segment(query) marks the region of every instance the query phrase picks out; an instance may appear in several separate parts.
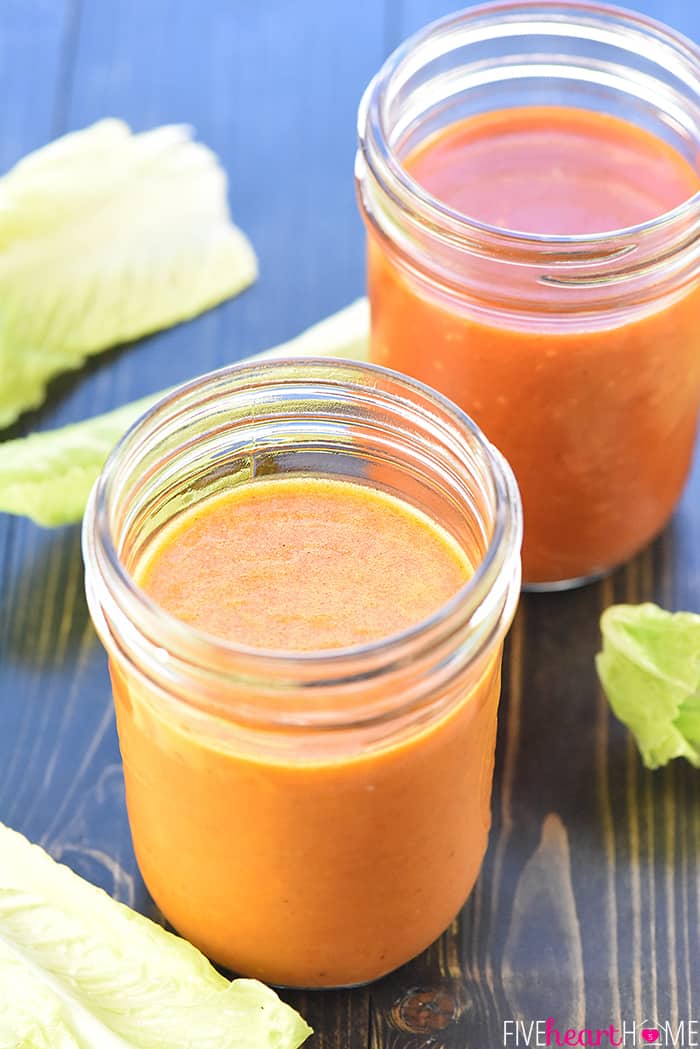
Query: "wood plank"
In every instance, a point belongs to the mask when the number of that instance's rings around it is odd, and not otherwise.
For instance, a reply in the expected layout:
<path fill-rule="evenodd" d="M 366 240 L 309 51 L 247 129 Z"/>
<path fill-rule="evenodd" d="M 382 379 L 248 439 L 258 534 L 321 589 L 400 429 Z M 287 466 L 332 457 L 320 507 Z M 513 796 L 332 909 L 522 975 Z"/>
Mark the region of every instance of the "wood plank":
<path fill-rule="evenodd" d="M 394 14 L 391 21 L 393 32 L 389 45 L 392 49 L 401 41 L 433 20 L 447 16 L 462 8 L 477 7 L 476 3 L 459 4 L 449 0 L 392 0 Z M 664 22 L 693 39 L 697 40 L 700 35 L 700 12 L 695 4 L 682 0 L 669 0 L 665 2 L 658 0 L 636 0 L 626 6 L 650 17 Z"/>
<path fill-rule="evenodd" d="M 64 102 L 78 17 L 78 0 L 33 0 L 30 18 L 25 0 L 4 0 L 0 22 L 0 170 L 4 171 L 30 150 L 38 147 L 61 130 L 60 113 Z"/>
<path fill-rule="evenodd" d="M 39 609 L 31 604 L 37 596 L 29 573 L 22 576 L 18 568 L 27 553 L 25 525 L 7 518 L 0 519 L 0 698 L 0 818 L 9 820 L 14 813 L 28 830 L 40 831 L 41 821 L 22 820 L 36 788 L 26 769 L 39 770 L 44 742 L 36 730 L 44 710 L 42 699 L 48 688 L 43 679 L 48 657 L 46 645 L 39 641 L 56 612 L 55 606 Z M 0 166 L 4 171 L 27 152 L 42 145 L 61 130 L 61 117 L 76 29 L 77 5 L 70 0 L 37 0 L 30 19 L 24 0 L 5 0 L 0 21 Z M 32 619 L 31 649 L 22 639 Z M 48 686 L 58 694 L 62 683 L 56 682 Z M 47 579 L 47 588 L 53 585 L 52 579 Z"/>

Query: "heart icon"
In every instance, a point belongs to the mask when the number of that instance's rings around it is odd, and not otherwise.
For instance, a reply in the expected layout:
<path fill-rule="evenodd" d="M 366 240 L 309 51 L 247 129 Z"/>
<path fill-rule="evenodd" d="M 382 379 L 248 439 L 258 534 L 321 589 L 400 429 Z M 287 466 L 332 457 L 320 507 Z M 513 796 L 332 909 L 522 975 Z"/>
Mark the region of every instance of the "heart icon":
<path fill-rule="evenodd" d="M 645 1042 L 650 1044 L 658 1041 L 659 1037 L 659 1032 L 657 1028 L 644 1028 L 641 1032 L 642 1037 Z"/>

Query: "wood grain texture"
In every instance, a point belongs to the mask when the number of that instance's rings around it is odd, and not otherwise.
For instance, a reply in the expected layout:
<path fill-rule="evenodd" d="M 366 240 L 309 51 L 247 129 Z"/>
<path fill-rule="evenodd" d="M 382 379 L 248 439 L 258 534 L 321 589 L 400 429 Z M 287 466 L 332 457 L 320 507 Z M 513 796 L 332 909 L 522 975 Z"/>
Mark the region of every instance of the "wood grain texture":
<path fill-rule="evenodd" d="M 317 1049 L 496 1049 L 504 1044 L 504 1022 L 554 1016 L 560 1028 L 657 1019 L 674 1023 L 700 1016 L 700 774 L 681 762 L 654 774 L 644 770 L 626 731 L 611 717 L 594 675 L 599 613 L 612 601 L 656 600 L 668 607 L 700 610 L 700 466 L 698 462 L 672 525 L 650 549 L 606 581 L 574 593 L 524 597 L 506 649 L 490 846 L 479 883 L 457 921 L 423 956 L 370 988 L 317 994 L 284 992 L 313 1024 Z M 356 106 L 363 88 L 390 46 L 452 5 L 431 0 L 358 0 L 353 5 L 215 0 L 124 0 L 111 6 L 98 0 L 4 0 L 0 22 L 0 163 L 5 167 L 55 134 L 107 115 L 125 116 L 135 127 L 187 120 L 221 156 L 231 176 L 232 211 L 259 251 L 262 277 L 255 288 L 195 322 L 108 354 L 79 375 L 54 383 L 46 407 L 22 419 L 18 432 L 79 418 L 279 341 L 360 294 L 363 280 L 363 244 L 352 182 Z M 85 609 L 77 528 L 46 533 L 27 523 L 0 517 L 0 816 L 126 903 L 153 914 L 131 850 L 106 666 Z M 693 4 L 648 0 L 643 8 L 700 38 L 700 11 Z"/>

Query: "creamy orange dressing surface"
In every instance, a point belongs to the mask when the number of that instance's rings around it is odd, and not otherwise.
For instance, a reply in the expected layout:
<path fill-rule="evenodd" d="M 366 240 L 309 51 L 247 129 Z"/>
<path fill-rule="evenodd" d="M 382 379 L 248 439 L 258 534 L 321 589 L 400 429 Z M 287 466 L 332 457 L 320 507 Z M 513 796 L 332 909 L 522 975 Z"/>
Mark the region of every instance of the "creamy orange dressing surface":
<path fill-rule="evenodd" d="M 277 984 L 312 987 L 347 985 L 371 980 L 401 965 L 429 945 L 455 917 L 475 882 L 487 843 L 500 679 L 500 645 L 433 693 L 430 716 L 401 717 L 342 730 L 270 729 L 253 736 L 220 710 L 169 699 L 167 677 L 155 685 L 111 665 L 130 824 L 140 869 L 155 901 L 176 929 L 216 961 L 241 974 Z M 441 527 L 402 501 L 358 483 L 300 478 L 251 482 L 187 510 L 159 534 L 135 575 L 152 598 L 185 622 L 242 644 L 300 651 L 353 645 L 406 629 L 432 613 L 456 593 L 472 571 L 470 559 Z M 369 681 L 374 697 L 399 710 L 414 673 L 410 663 L 400 668 L 401 685 Z M 256 694 L 243 678 L 235 685 L 236 702 L 255 706 Z M 311 707 L 324 694 L 311 689 Z M 211 701 L 231 702 L 229 691 Z"/>
<path fill-rule="evenodd" d="M 700 187 L 698 172 L 673 147 L 650 132 L 623 119 L 604 113 L 571 107 L 550 105 L 521 107 L 492 111 L 456 122 L 425 141 L 406 160 L 406 167 L 421 185 L 462 214 L 503 229 L 546 235 L 588 235 L 625 228 L 651 220 L 690 198 Z"/>
<path fill-rule="evenodd" d="M 174 524 L 165 530 L 136 575 L 139 583 L 156 602 L 179 619 L 203 631 L 253 648 L 304 651 L 346 647 L 376 641 L 414 626 L 444 605 L 468 578 L 472 569 L 463 551 L 447 533 L 419 511 L 388 494 L 360 484 L 320 478 L 289 478 L 244 484 L 181 514 Z"/>

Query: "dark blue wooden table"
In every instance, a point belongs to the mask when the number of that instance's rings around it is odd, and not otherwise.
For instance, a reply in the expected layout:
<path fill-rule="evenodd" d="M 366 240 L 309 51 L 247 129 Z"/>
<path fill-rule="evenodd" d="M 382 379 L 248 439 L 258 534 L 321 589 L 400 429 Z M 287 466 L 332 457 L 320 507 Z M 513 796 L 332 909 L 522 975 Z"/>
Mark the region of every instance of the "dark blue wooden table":
<path fill-rule="evenodd" d="M 603 1027 L 652 1018 L 677 1024 L 700 1018 L 700 774 L 680 762 L 654 775 L 643 770 L 627 733 L 609 715 L 593 670 L 600 610 L 614 600 L 645 600 L 700 611 L 700 469 L 698 465 L 673 524 L 654 546 L 612 578 L 576 593 L 524 599 L 508 644 L 490 849 L 479 884 L 458 922 L 423 957 L 377 985 L 356 991 L 287 995 L 314 1025 L 317 1049 L 446 1046 L 456 1049 L 490 1049 L 515 1044 L 511 1020 L 529 1021 L 554 1016 L 559 1027 Z M 191 122 L 230 172 L 232 211 L 259 253 L 261 277 L 250 292 L 191 323 L 104 356 L 81 372 L 54 383 L 44 409 L 23 418 L 12 434 L 59 425 L 116 405 L 281 341 L 356 297 L 363 289 L 363 237 L 352 180 L 356 108 L 363 88 L 388 51 L 410 32 L 452 6 L 437 0 L 355 0 L 350 4 L 279 0 L 0 0 L 0 169 L 53 137 L 107 115 L 123 116 L 137 130 L 168 122 Z M 0 817 L 125 902 L 152 914 L 131 850 L 105 657 L 90 624 L 84 599 L 78 527 L 46 532 L 24 521 L 0 517 Z M 700 8 L 694 0 L 646 0 L 643 9 L 700 39 Z"/>

